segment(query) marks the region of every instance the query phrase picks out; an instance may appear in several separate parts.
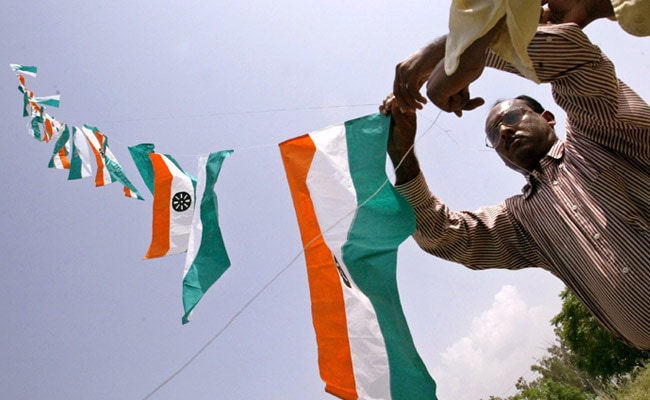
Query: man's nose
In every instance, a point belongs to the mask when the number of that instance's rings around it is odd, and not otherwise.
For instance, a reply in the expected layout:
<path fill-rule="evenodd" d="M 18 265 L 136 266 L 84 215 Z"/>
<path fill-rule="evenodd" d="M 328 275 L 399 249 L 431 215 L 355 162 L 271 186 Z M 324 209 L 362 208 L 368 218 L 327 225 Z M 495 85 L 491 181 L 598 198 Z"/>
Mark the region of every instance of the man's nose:
<path fill-rule="evenodd" d="M 516 132 L 515 128 L 509 125 L 502 123 L 500 125 L 499 134 L 501 139 L 507 139 Z"/>

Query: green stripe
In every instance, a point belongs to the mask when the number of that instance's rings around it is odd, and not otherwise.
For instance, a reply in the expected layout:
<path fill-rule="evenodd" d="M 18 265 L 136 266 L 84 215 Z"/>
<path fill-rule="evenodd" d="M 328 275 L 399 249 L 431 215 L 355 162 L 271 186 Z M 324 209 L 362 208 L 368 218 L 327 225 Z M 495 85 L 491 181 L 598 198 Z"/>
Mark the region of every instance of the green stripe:
<path fill-rule="evenodd" d="M 31 124 L 32 135 L 36 140 L 42 141 L 43 137 L 41 133 L 41 129 L 40 127 L 43 123 L 43 118 L 41 115 L 37 115 L 31 119 L 30 126 Z"/>
<path fill-rule="evenodd" d="M 79 154 L 75 141 L 75 136 L 80 134 L 78 128 L 74 127 L 72 128 L 71 145 L 71 165 L 68 176 L 68 180 L 74 180 L 83 178 L 82 173 L 82 166 L 83 162 Z"/>
<path fill-rule="evenodd" d="M 37 67 L 35 66 L 26 66 L 18 64 L 10 64 L 10 67 L 15 71 L 19 71 L 27 73 L 36 74 L 37 72 Z"/>
<path fill-rule="evenodd" d="M 129 152 L 145 184 L 153 196 L 154 190 L 154 172 L 151 160 L 149 155 L 155 151 L 155 147 L 154 144 L 148 143 L 144 143 L 128 147 Z"/>
<path fill-rule="evenodd" d="M 67 125 L 64 125 L 63 129 L 53 148 L 53 154 L 48 165 L 48 168 L 57 168 L 54 161 L 55 157 L 58 157 L 58 153 L 67 143 L 70 139 L 69 129 Z"/>
<path fill-rule="evenodd" d="M 30 112 L 27 111 L 31 108 L 30 105 L 30 99 L 28 95 L 24 90 L 23 92 L 23 117 L 26 117 L 30 115 Z"/>
<path fill-rule="evenodd" d="M 389 361 L 391 393 L 392 400 L 436 400 L 436 386 L 415 348 L 400 302 L 396 277 L 397 247 L 415 231 L 415 217 L 410 205 L 396 192 L 392 185 L 387 184 L 375 195 L 376 190 L 387 181 L 386 170 L 386 148 L 391 117 L 376 114 L 345 122 L 350 169 L 359 204 L 363 204 L 370 197 L 375 196 L 358 209 L 346 243 L 343 247 L 343 259 L 354 281 L 370 300 L 375 310 L 385 342 Z"/>
<path fill-rule="evenodd" d="M 205 186 L 200 205 L 200 214 L 202 226 L 202 232 L 201 241 L 195 257 L 183 280 L 183 303 L 185 313 L 182 318 L 183 325 L 189 322 L 189 315 L 207 291 L 221 276 L 230 267 L 230 262 L 219 225 L 218 214 L 218 203 L 214 188 L 224 160 L 232 154 L 232 149 L 209 154 L 206 165 Z"/>
<path fill-rule="evenodd" d="M 46 105 L 58 108 L 60 104 L 60 99 L 57 95 L 57 97 L 36 97 L 32 100 L 37 104 L 42 105 Z"/>

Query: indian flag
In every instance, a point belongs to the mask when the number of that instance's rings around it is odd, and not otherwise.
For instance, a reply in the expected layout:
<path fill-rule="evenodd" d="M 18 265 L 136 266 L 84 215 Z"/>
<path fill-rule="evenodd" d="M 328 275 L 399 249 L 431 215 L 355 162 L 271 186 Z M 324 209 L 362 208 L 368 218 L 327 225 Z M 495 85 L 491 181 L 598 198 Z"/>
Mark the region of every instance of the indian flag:
<path fill-rule="evenodd" d="M 319 367 L 326 391 L 342 399 L 391 399 L 428 400 L 435 399 L 436 386 L 415 348 L 400 302 L 396 278 L 397 247 L 415 230 L 415 219 L 410 205 L 390 186 L 386 173 L 386 146 L 391 118 L 378 114 L 373 114 L 291 139 L 279 145 L 298 221 L 305 253 L 312 306 L 312 314 L 319 354 Z"/>
<path fill-rule="evenodd" d="M 71 152 L 72 143 L 69 129 L 67 125 L 63 124 L 56 142 L 54 146 L 52 156 L 48 165 L 49 168 L 66 169 L 70 170 L 71 164 L 69 157 Z"/>
<path fill-rule="evenodd" d="M 49 139 L 46 134 L 43 134 L 41 127 L 44 121 L 42 114 L 35 114 L 30 121 L 27 127 L 28 128 L 28 132 L 35 140 L 41 141 L 48 142 Z"/>
<path fill-rule="evenodd" d="M 34 103 L 45 106 L 49 106 L 58 108 L 60 104 L 60 95 L 51 95 L 53 96 L 34 97 L 32 100 Z"/>
<path fill-rule="evenodd" d="M 90 153 L 87 140 L 83 132 L 78 127 L 72 127 L 72 131 L 70 167 L 69 171 L 68 180 L 83 179 L 92 175 L 92 168 L 90 160 Z"/>
<path fill-rule="evenodd" d="M 112 178 L 104 160 L 106 157 L 113 156 L 112 153 L 108 147 L 108 139 L 96 129 L 85 124 L 81 129 L 86 137 L 94 155 L 97 167 L 95 178 L 95 184 L 97 187 L 107 185 L 113 182 Z"/>
<path fill-rule="evenodd" d="M 126 176 L 121 166 L 108 146 L 108 138 L 104 135 L 95 127 L 84 125 L 81 129 L 86 137 L 95 156 L 97 168 L 95 183 L 97 187 L 107 185 L 117 181 L 124 185 L 124 192 L 126 197 L 143 200 L 137 190 Z"/>
<path fill-rule="evenodd" d="M 10 67 L 13 71 L 25 74 L 30 76 L 35 77 L 37 73 L 37 67 L 35 66 L 29 66 L 18 64 L 10 64 Z"/>
<path fill-rule="evenodd" d="M 52 139 L 57 140 L 61 134 L 63 130 L 65 124 L 57 120 L 53 117 L 46 113 L 44 113 L 43 117 L 44 119 L 43 124 L 44 132 L 48 139 L 47 141 Z"/>
<path fill-rule="evenodd" d="M 221 276 L 230 267 L 230 261 L 227 254 L 219 224 L 217 198 L 214 189 L 224 160 L 232 154 L 232 149 L 199 156 L 199 161 L 196 194 L 197 202 L 194 209 L 183 278 L 183 296 L 184 314 L 181 320 L 183 324 L 189 322 L 192 311 L 206 292 Z"/>
<path fill-rule="evenodd" d="M 152 240 L 145 256 L 146 259 L 161 257 L 181 253 L 187 251 L 190 232 L 192 223 L 195 197 L 194 191 L 195 179 L 183 171 L 180 166 L 171 156 L 158 153 L 150 153 L 149 156 L 154 175 L 153 223 L 152 224 Z M 137 165 L 139 169 L 142 165 Z"/>

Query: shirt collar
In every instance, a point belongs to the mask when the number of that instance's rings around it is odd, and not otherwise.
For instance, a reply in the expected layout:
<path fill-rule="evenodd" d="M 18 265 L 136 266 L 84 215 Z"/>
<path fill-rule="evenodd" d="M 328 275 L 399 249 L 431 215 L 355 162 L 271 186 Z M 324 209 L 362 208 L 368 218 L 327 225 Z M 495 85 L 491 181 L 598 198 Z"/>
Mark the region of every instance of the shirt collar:
<path fill-rule="evenodd" d="M 540 165 L 542 172 L 534 171 L 525 175 L 527 183 L 522 189 L 522 194 L 524 199 L 528 199 L 534 192 L 540 181 L 542 181 L 546 171 L 550 165 L 555 164 L 564 157 L 565 145 L 565 141 L 561 139 L 558 139 L 549 150 L 545 156 L 540 161 Z"/>

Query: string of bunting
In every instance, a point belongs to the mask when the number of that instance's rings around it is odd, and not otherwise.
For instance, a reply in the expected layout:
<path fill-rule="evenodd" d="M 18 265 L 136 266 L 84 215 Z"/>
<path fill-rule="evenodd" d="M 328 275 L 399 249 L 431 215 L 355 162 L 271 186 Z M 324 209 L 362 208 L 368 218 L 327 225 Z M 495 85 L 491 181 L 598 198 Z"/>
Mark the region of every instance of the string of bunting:
<path fill-rule="evenodd" d="M 326 391 L 340 398 L 396 398 L 435 399 L 435 386 L 416 350 L 400 304 L 395 273 L 397 246 L 415 230 L 415 220 L 410 206 L 393 188 L 385 172 L 386 147 L 391 117 L 373 114 L 319 130 L 285 141 L 279 145 L 302 237 L 312 301 L 312 314 L 319 350 L 319 364 Z M 127 148 L 145 184 L 153 196 L 152 240 L 146 254 L 146 259 L 186 253 L 183 281 L 183 324 L 189 322 L 193 310 L 206 292 L 231 265 L 219 226 L 215 186 L 223 163 L 234 151 L 225 150 L 198 156 L 198 177 L 187 174 L 171 155 L 156 153 L 154 144 L 145 143 Z M 94 126 L 71 127 L 48 114 L 44 106 L 59 107 L 59 96 L 37 97 L 27 88 L 24 75 L 36 76 L 37 67 L 11 64 L 19 79 L 19 90 L 23 95 L 23 116 L 30 116 L 29 133 L 36 140 L 55 143 L 49 167 L 69 170 L 68 179 L 82 179 L 92 175 L 91 157 L 96 167 L 95 186 L 102 186 L 116 182 L 122 183 L 126 198 L 144 199 L 129 180 L 108 145 L 108 138 Z M 186 364 L 147 396 L 151 396 L 187 366 L 267 287 L 293 263 L 295 259 L 265 286 Z M 373 342 L 374 354 L 367 354 L 368 344 Z"/>
<path fill-rule="evenodd" d="M 214 189 L 222 164 L 234 151 L 226 150 L 198 156 L 198 178 L 186 173 L 181 166 L 172 156 L 155 152 L 155 145 L 148 143 L 128 147 L 134 162 L 153 198 L 152 241 L 144 258 L 148 259 L 187 252 L 183 280 L 183 324 L 189 322 L 192 311 L 208 289 L 225 271 L 230 265 L 218 221 L 217 199 Z M 31 118 L 27 131 L 34 139 L 44 142 L 55 141 L 48 167 L 68 170 L 68 180 L 83 179 L 93 175 L 92 159 L 96 168 L 94 184 L 98 187 L 117 182 L 121 183 L 126 197 L 141 200 L 145 199 L 127 177 L 122 167 L 109 147 L 108 137 L 92 126 L 74 127 L 58 120 L 48 113 L 46 107 L 59 107 L 60 96 L 37 97 L 26 85 L 25 75 L 36 77 L 37 67 L 10 63 L 10 68 L 16 72 L 19 82 L 18 90 L 23 94 L 23 116 Z"/>

